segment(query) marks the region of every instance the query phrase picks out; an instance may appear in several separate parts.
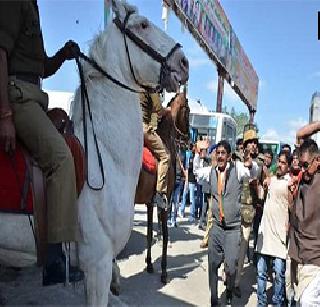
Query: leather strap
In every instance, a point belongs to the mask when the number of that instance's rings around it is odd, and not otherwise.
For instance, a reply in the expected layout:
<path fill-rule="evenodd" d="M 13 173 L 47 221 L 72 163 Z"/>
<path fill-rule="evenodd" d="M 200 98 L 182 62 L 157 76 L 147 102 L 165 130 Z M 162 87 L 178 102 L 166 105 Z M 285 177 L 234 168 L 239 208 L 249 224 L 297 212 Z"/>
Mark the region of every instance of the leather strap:
<path fill-rule="evenodd" d="M 47 209 L 46 196 L 45 198 L 46 193 L 45 182 L 42 171 L 37 164 L 33 160 L 32 166 L 33 188 L 33 194 L 34 204 L 33 204 L 36 237 L 37 255 L 38 265 L 40 266 L 44 264 L 46 259 L 47 239 Z"/>
<path fill-rule="evenodd" d="M 27 198 L 30 187 L 31 182 L 32 182 L 31 163 L 31 159 L 29 155 L 23 147 L 21 147 L 25 159 L 26 167 L 25 172 L 25 176 L 21 193 L 21 197 L 20 208 L 23 210 L 25 210 L 27 206 Z"/>

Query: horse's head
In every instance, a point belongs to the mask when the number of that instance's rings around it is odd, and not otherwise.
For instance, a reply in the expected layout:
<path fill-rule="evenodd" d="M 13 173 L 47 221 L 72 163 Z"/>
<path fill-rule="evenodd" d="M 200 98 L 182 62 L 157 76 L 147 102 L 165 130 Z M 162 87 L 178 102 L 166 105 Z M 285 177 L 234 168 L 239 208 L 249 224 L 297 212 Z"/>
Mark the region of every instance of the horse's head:
<path fill-rule="evenodd" d="M 141 88 L 146 89 L 165 89 L 169 92 L 177 91 L 180 84 L 185 84 L 188 78 L 189 68 L 188 61 L 178 44 L 164 32 L 157 27 L 145 17 L 138 15 L 138 11 L 135 7 L 128 5 L 125 1 L 113 0 L 112 5 L 115 17 L 111 30 L 113 32 L 112 40 L 106 42 L 106 44 L 113 44 L 114 49 L 113 52 L 117 53 L 118 57 L 122 57 L 121 68 L 126 70 L 126 75 L 129 67 L 131 80 Z M 117 35 L 118 39 L 113 39 Z"/>
<path fill-rule="evenodd" d="M 172 107 L 171 108 L 171 112 L 174 123 L 175 129 L 176 129 L 177 137 L 184 140 L 184 141 L 188 141 L 189 137 L 189 117 L 190 109 L 188 104 L 188 100 L 186 96 L 186 92 L 181 93 L 177 93 L 175 97 L 169 102 L 168 106 Z"/>

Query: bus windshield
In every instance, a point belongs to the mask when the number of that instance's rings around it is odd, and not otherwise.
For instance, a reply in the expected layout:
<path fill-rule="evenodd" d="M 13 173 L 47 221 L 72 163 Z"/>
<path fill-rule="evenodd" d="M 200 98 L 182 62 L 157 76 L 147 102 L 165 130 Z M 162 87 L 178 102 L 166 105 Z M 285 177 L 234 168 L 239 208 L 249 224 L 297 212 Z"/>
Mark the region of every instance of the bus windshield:
<path fill-rule="evenodd" d="M 216 143 L 217 125 L 217 117 L 214 115 L 208 115 L 190 114 L 190 118 L 189 119 L 190 123 L 191 137 L 192 141 L 195 142 L 198 140 L 202 139 L 206 139 L 208 140 L 210 145 Z"/>
<path fill-rule="evenodd" d="M 209 145 L 216 144 L 222 140 L 226 140 L 229 142 L 232 149 L 233 150 L 235 146 L 236 136 L 236 123 L 233 118 L 226 114 L 222 113 L 207 112 L 205 113 L 191 113 L 189 118 L 190 126 L 190 130 L 191 138 L 192 142 L 196 142 L 199 140 L 208 140 Z"/>
<path fill-rule="evenodd" d="M 274 141 L 274 142 L 262 140 L 260 140 L 259 143 L 261 149 L 263 153 L 267 150 L 271 150 L 273 153 L 273 162 L 274 164 L 280 151 L 280 142 Z"/>

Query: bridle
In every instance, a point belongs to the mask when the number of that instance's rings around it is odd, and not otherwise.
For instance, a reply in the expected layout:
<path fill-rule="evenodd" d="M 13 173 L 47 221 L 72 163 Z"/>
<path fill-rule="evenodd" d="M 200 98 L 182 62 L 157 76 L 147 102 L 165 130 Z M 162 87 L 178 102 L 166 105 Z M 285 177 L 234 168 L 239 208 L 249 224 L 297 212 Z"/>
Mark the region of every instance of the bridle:
<path fill-rule="evenodd" d="M 147 92 L 156 92 L 162 90 L 162 82 L 165 75 L 172 70 L 168 64 L 168 60 L 173 53 L 182 46 L 178 43 L 171 49 L 165 57 L 152 48 L 130 30 L 126 27 L 130 16 L 134 12 L 128 12 L 122 24 L 119 18 L 114 19 L 115 24 L 123 34 L 125 46 L 130 68 L 131 73 L 136 83 Z M 79 71 L 81 94 L 82 115 L 83 119 L 84 143 L 86 174 L 86 181 L 90 189 L 98 191 L 103 189 L 105 182 L 104 170 L 102 158 L 97 139 L 94 127 L 88 92 L 87 91 L 83 69 L 79 59 L 80 57 L 87 62 L 104 76 L 115 84 L 125 89 L 135 93 L 144 93 L 144 91 L 140 91 L 132 88 L 113 77 L 104 70 L 94 59 L 90 58 L 81 52 L 75 57 Z M 142 84 L 138 81 L 135 75 L 132 64 L 126 37 L 127 35 L 140 49 L 146 53 L 153 59 L 161 64 L 159 81 L 157 87 L 153 88 Z M 87 129 L 86 110 L 86 104 L 92 129 L 93 137 L 97 155 L 99 168 L 101 173 L 102 183 L 100 186 L 94 186 L 89 182 L 88 149 Z"/>
<path fill-rule="evenodd" d="M 130 69 L 131 73 L 136 84 L 143 88 L 146 92 L 157 92 L 162 91 L 162 83 L 164 76 L 173 71 L 168 64 L 168 60 L 170 57 L 177 49 L 183 47 L 177 42 L 174 47 L 170 50 L 166 56 L 163 56 L 145 42 L 127 27 L 128 21 L 130 17 L 133 13 L 133 10 L 126 15 L 123 24 L 117 16 L 113 21 L 120 31 L 123 33 L 124 41 Z M 133 42 L 144 52 L 161 65 L 158 86 L 154 88 L 141 84 L 137 79 L 133 68 L 129 50 L 127 42 L 127 37 Z"/>
<path fill-rule="evenodd" d="M 185 133 L 180 130 L 176 125 L 175 121 L 172 123 L 174 123 L 174 127 L 176 132 L 177 132 L 180 137 L 188 138 L 189 137 L 189 133 Z M 182 106 L 184 107 L 180 107 L 183 108 L 187 108 L 187 106 Z"/>
<path fill-rule="evenodd" d="M 177 137 L 176 138 L 176 142 L 180 142 L 181 139 L 185 139 L 188 140 L 189 138 L 189 132 L 185 133 L 180 130 L 177 126 L 175 121 L 173 121 L 174 128 L 176 133 L 179 136 Z M 180 107 L 180 112 L 183 109 L 189 110 L 190 113 L 190 109 L 189 106 L 185 104 L 186 105 L 184 105 Z"/>

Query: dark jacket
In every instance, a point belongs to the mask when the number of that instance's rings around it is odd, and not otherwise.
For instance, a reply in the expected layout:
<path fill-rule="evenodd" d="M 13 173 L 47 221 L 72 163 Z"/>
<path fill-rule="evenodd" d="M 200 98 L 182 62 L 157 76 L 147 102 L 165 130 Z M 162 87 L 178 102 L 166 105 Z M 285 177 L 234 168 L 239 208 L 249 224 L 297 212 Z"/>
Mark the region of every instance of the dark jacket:
<path fill-rule="evenodd" d="M 290 216 L 290 227 L 289 250 L 289 256 L 299 263 L 306 264 L 312 264 L 320 267 L 320 207 L 319 203 L 320 195 L 320 174 L 316 173 L 311 184 L 302 183 L 299 187 L 298 193 L 293 205 Z"/>
<path fill-rule="evenodd" d="M 223 202 L 224 206 L 225 226 L 229 227 L 233 227 L 240 226 L 241 222 L 240 207 L 240 200 L 242 185 L 239 181 L 238 178 L 235 164 L 231 163 L 230 162 L 230 167 L 226 171 L 224 183 Z M 220 221 L 220 218 L 218 202 L 218 193 L 217 188 L 218 184 L 218 174 L 216 168 L 212 168 L 210 178 L 211 192 L 213 200 L 213 205 L 212 207 L 214 220 L 218 225 L 223 226 Z"/>

